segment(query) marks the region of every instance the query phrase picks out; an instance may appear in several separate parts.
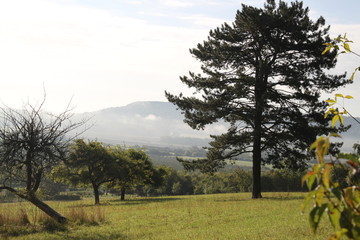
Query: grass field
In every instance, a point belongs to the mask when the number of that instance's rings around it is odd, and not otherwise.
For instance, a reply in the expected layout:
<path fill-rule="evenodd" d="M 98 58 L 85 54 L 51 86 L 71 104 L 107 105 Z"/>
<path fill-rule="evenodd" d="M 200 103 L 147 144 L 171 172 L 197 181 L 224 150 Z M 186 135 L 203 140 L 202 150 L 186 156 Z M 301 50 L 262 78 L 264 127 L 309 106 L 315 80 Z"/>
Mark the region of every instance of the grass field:
<path fill-rule="evenodd" d="M 310 231 L 307 220 L 307 213 L 301 215 L 301 206 L 304 194 L 298 193 L 263 193 L 263 199 L 251 200 L 248 192 L 238 194 L 226 194 L 145 198 L 135 198 L 122 202 L 115 198 L 102 198 L 101 210 L 105 217 L 105 222 L 99 225 L 77 225 L 71 224 L 66 230 L 50 232 L 27 231 L 22 227 L 19 231 L 25 232 L 17 236 L 5 235 L 3 230 L 10 226 L 2 226 L 0 239 L 13 239 L 40 240 L 63 239 L 76 240 L 80 239 L 89 240 L 124 239 L 263 239 L 326 239 L 331 230 L 326 220 L 321 224 L 318 234 L 314 236 Z M 65 215 L 71 209 L 81 209 L 91 212 L 98 211 L 98 208 L 92 205 L 92 199 L 73 202 L 48 202 L 51 206 Z M 39 214 L 35 208 L 26 203 L 13 203 L 9 204 L 0 204 L 0 214 L 10 214 L 19 208 L 28 211 L 30 220 Z"/>

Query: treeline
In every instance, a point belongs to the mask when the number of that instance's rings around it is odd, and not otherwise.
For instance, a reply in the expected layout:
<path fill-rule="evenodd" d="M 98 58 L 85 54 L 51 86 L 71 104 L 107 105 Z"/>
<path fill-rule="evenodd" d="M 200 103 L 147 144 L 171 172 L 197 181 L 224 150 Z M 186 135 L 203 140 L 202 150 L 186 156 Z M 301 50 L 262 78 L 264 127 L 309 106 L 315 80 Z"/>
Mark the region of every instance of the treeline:
<path fill-rule="evenodd" d="M 195 172 L 190 173 L 188 172 L 176 170 L 170 167 L 164 166 L 160 166 L 155 169 L 163 173 L 162 178 L 157 184 L 145 183 L 144 182 L 133 185 L 126 190 L 128 194 L 143 196 L 165 196 L 182 195 L 205 194 L 227 193 L 248 192 L 252 192 L 252 175 L 250 170 L 245 170 L 241 168 L 236 168 L 229 172 L 218 172 L 212 175 Z M 39 194 L 42 198 L 50 200 L 78 200 L 84 197 L 94 196 L 94 192 L 90 185 L 78 184 L 79 185 L 67 184 L 60 182 L 49 175 L 44 180 L 40 189 Z M 301 186 L 301 179 L 305 172 L 286 170 L 268 170 L 263 172 L 261 181 L 264 191 L 285 192 L 303 191 L 307 190 Z M 104 184 L 98 192 L 99 196 L 110 194 L 121 197 L 121 185 L 111 184 Z M 16 197 L 9 192 L 4 192 L 1 198 L 4 201 L 13 201 Z"/>
<path fill-rule="evenodd" d="M 154 165 L 150 156 L 167 154 L 176 156 L 181 155 L 186 157 L 186 155 L 204 157 L 203 149 L 195 147 L 191 149 L 174 151 L 174 149 L 160 148 L 143 149 L 138 147 L 112 146 L 96 141 L 85 141 L 77 138 L 70 146 L 68 154 L 64 161 L 53 167 L 51 171 L 43 177 L 37 194 L 40 198 L 50 200 L 75 200 L 91 196 L 95 198 L 95 204 L 99 204 L 101 195 L 108 194 L 119 195 L 121 200 L 125 200 L 125 193 L 142 196 L 160 196 L 225 193 L 252 192 L 252 170 L 234 167 L 225 171 L 212 174 L 205 174 L 198 172 L 188 172 L 163 165 Z M 262 174 L 261 182 L 263 191 L 301 191 L 305 190 L 301 185 L 301 179 L 305 172 L 300 171 L 284 170 L 273 170 L 265 169 Z M 15 195 L 10 192 L 2 192 L 0 200 L 7 201 L 14 200 Z M 12 185 L 18 189 L 24 188 L 20 183 L 13 182 Z"/>
<path fill-rule="evenodd" d="M 239 168 L 234 169 L 229 172 L 217 172 L 213 174 L 204 174 L 196 172 L 190 173 L 184 171 L 180 171 L 167 167 L 163 167 L 166 171 L 163 183 L 158 187 L 154 187 L 150 185 L 144 186 L 139 186 L 132 191 L 132 193 L 142 196 L 180 195 L 203 194 L 227 193 L 248 192 L 252 191 L 252 171 Z M 263 172 L 261 181 L 264 191 L 274 191 L 278 192 L 287 191 L 291 192 L 296 191 L 302 191 L 306 189 L 301 186 L 301 179 L 304 173 L 300 171 L 282 170 L 268 170 Z"/>

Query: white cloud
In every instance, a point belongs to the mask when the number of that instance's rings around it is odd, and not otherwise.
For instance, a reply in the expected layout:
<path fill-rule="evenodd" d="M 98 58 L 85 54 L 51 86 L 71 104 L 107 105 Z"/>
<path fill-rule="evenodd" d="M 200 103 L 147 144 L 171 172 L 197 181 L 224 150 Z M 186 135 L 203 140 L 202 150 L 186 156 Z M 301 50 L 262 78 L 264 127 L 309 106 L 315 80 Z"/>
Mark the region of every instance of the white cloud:
<path fill-rule="evenodd" d="M 189 1 L 173 0 L 159 0 L 159 4 L 160 3 L 166 6 L 173 7 L 181 7 L 181 8 L 194 6 L 194 3 Z"/>
<path fill-rule="evenodd" d="M 41 99 L 44 85 L 48 96 L 47 108 L 57 111 L 62 110 L 72 97 L 77 111 L 91 111 L 107 107 L 121 106 L 134 101 L 149 100 L 165 100 L 164 89 L 174 94 L 182 92 L 187 95 L 193 93 L 177 78 L 189 71 L 199 72 L 199 63 L 192 58 L 188 50 L 206 38 L 210 29 L 220 26 L 225 20 L 207 15 L 205 11 L 200 14 L 181 12 L 162 11 L 164 6 L 185 7 L 219 4 L 219 1 L 210 0 L 186 1 L 162 1 L 162 5 L 146 12 L 146 8 L 138 8 L 148 15 L 154 11 L 159 18 L 166 16 L 175 22 L 184 21 L 188 27 L 180 27 L 175 24 L 152 25 L 143 15 L 141 20 L 134 17 L 126 17 L 114 11 L 79 5 L 73 5 L 75 1 L 67 0 L 50 1 L 46 0 L 13 0 L 11 1 L 0 1 L 0 77 L 1 81 L 0 100 L 10 106 L 19 107 L 23 101 Z M 359 25 L 333 25 L 331 29 L 332 33 L 339 34 L 347 32 L 349 37 L 354 40 L 354 51 L 360 48 Z M 359 61 L 355 58 L 339 60 L 339 69 L 350 71 Z M 240 6 L 240 1 L 224 1 L 223 5 Z M 149 4 L 151 1 L 133 1 L 134 4 Z M 228 18 L 233 20 L 235 9 Z M 357 91 L 358 85 L 348 91 Z"/>
<path fill-rule="evenodd" d="M 154 121 L 159 120 L 162 118 L 152 114 L 150 114 L 148 115 L 145 117 L 144 116 L 144 120 Z"/>
<path fill-rule="evenodd" d="M 188 70 L 196 68 L 197 65 L 188 52 L 189 48 L 194 46 L 206 37 L 208 31 L 153 25 L 141 20 L 112 14 L 107 11 L 79 6 L 63 5 L 52 2 L 37 0 L 31 1 L 15 0 L 0 2 L 0 62 L 2 69 L 0 76 L 2 83 L 0 90 L 0 100 L 10 105 L 14 103 L 19 106 L 24 98 L 37 99 L 42 96 L 43 84 L 49 97 L 48 106 L 56 111 L 63 108 L 72 96 L 77 111 L 88 111 L 113 106 L 120 106 L 133 101 L 146 100 L 165 100 L 164 89 L 173 92 L 181 91 L 185 88 L 178 79 L 179 75 L 186 74 Z"/>

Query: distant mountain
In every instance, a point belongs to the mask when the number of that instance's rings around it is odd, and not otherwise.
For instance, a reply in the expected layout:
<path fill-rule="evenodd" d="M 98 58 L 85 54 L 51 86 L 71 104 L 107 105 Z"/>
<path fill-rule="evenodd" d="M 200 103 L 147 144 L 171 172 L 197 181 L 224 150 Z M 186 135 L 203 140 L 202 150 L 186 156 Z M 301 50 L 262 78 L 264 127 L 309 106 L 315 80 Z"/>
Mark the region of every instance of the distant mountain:
<path fill-rule="evenodd" d="M 120 144 L 155 145 L 166 146 L 170 145 L 189 146 L 205 146 L 209 141 L 209 134 L 218 134 L 226 130 L 224 126 L 218 125 L 210 126 L 204 131 L 196 131 L 183 122 L 184 117 L 178 109 L 172 104 L 168 102 L 152 102 L 135 102 L 122 107 L 109 108 L 94 112 L 76 115 L 79 117 L 91 117 L 90 123 L 94 125 L 82 135 L 86 138 L 94 139 L 95 138 L 104 142 Z"/>
<path fill-rule="evenodd" d="M 210 139 L 209 134 L 221 134 L 227 130 L 226 124 L 217 124 L 209 126 L 203 131 L 194 130 L 183 122 L 184 117 L 178 109 L 172 103 L 164 102 L 147 101 L 145 102 L 135 102 L 125 106 L 109 108 L 90 113 L 78 114 L 77 117 L 91 117 L 90 123 L 94 126 L 83 134 L 84 138 L 94 139 L 113 144 L 138 145 L 171 146 L 206 146 Z M 345 117 L 345 122 L 353 126 L 347 132 L 342 134 L 344 143 L 343 151 L 350 151 L 353 144 L 360 141 L 360 125 L 349 117 Z"/>

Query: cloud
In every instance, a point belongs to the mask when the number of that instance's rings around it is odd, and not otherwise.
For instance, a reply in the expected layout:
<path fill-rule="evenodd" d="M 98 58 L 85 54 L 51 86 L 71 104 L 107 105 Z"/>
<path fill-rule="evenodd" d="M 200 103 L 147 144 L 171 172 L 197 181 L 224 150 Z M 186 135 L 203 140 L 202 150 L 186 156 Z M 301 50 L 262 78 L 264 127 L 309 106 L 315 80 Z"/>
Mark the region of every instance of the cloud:
<path fill-rule="evenodd" d="M 194 6 L 194 3 L 189 1 L 172 0 L 159 0 L 159 3 L 169 7 L 178 7 L 183 8 L 190 7 Z"/>
<path fill-rule="evenodd" d="M 150 114 L 148 115 L 145 117 L 144 116 L 144 120 L 148 120 L 153 121 L 159 120 L 162 118 L 152 114 Z"/>
<path fill-rule="evenodd" d="M 115 14 L 109 11 L 87 7 L 39 0 L 29 1 L 16 0 L 0 2 L 0 21 L 4 23 L 0 29 L 0 63 L 2 67 L 0 74 L 3 83 L 0 89 L 0 100 L 11 106 L 15 105 L 20 106 L 24 98 L 36 99 L 42 95 L 44 85 L 49 96 L 48 107 L 56 111 L 61 110 L 72 97 L 78 111 L 88 111 L 113 106 L 120 106 L 133 101 L 146 100 L 165 100 L 164 89 L 174 92 L 185 88 L 178 79 L 179 75 L 191 69 L 196 69 L 197 65 L 188 52 L 189 48 L 194 46 L 206 37 L 207 30 L 165 26 L 150 24 L 147 21 Z"/>

